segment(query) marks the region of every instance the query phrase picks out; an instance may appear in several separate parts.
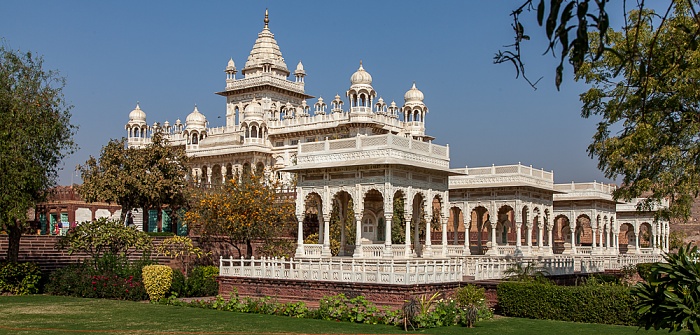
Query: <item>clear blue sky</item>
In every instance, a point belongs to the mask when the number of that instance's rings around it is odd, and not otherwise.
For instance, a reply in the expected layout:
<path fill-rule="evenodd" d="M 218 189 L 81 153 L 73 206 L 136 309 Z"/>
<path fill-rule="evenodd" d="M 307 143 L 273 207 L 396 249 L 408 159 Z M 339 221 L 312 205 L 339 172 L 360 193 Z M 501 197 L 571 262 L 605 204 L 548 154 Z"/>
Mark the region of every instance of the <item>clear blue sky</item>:
<path fill-rule="evenodd" d="M 66 97 L 73 106 L 72 122 L 80 127 L 75 137 L 81 149 L 65 160 L 59 184 L 70 184 L 73 170 L 91 155 L 98 156 L 100 148 L 111 139 L 126 136 L 124 126 L 137 101 L 146 113 L 148 122 L 184 120 L 196 104 L 214 127 L 224 125 L 225 98 L 213 94 L 225 87 L 224 67 L 232 56 L 240 72 L 262 25 L 265 8 L 270 10 L 270 29 L 275 35 L 288 67 L 292 70 L 301 59 L 306 69 L 306 93 L 329 100 L 338 92 L 342 97 L 349 86 L 349 78 L 362 59 L 364 67 L 373 77 L 373 87 L 385 101 L 403 104 L 403 96 L 414 80 L 425 95 L 425 102 L 430 110 L 426 120 L 427 132 L 436 137 L 437 143 L 450 145 L 452 167 L 471 167 L 521 163 L 555 171 L 555 182 L 606 180 L 586 152 L 597 121 L 581 119 L 578 95 L 586 89 L 585 85 L 574 82 L 568 72 L 561 91 L 557 92 L 552 81 L 556 60 L 550 55 L 541 56 L 545 49 L 544 32 L 532 25 L 529 32 L 534 40 L 525 47 L 528 76 L 535 79 L 544 76 L 536 92 L 525 81 L 515 78 L 515 71 L 510 65 L 493 65 L 494 53 L 513 41 L 509 12 L 523 1 L 254 1 L 12 1 L 0 1 L 0 35 L 7 47 L 44 55 L 46 68 L 58 70 L 67 80 Z"/>

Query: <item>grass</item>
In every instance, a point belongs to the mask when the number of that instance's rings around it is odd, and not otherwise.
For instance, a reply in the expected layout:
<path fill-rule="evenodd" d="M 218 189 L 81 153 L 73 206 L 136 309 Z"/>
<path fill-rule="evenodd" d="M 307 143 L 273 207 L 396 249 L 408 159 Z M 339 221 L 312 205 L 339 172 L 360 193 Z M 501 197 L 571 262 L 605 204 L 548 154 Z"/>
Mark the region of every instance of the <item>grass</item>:
<path fill-rule="evenodd" d="M 334 322 L 263 315 L 226 312 L 221 311 L 133 302 L 35 295 L 0 297 L 0 334 L 203 334 L 400 334 L 405 334 L 401 328 L 388 326 L 355 324 L 344 322 Z M 409 333 L 433 334 L 531 334 L 535 335 L 556 334 L 649 334 L 657 332 L 637 331 L 637 327 L 629 327 L 587 324 L 500 317 L 496 319 L 478 323 L 474 329 L 459 327 L 444 327 Z"/>

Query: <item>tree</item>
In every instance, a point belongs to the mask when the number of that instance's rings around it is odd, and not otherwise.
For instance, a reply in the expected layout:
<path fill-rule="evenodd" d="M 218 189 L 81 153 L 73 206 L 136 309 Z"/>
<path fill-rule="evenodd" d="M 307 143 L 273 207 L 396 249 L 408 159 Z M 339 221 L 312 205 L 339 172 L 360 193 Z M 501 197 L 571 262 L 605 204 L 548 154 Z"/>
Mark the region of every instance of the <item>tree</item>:
<path fill-rule="evenodd" d="M 135 228 L 125 226 L 119 221 L 101 218 L 94 221 L 90 221 L 82 223 L 69 231 L 66 235 L 61 238 L 57 244 L 57 249 L 66 249 L 71 254 L 78 252 L 83 252 L 89 255 L 93 260 L 96 268 L 98 260 L 109 254 L 115 256 L 125 258 L 131 253 L 137 251 L 143 252 L 152 250 L 152 242 L 150 237 L 146 233 L 137 231 Z"/>
<path fill-rule="evenodd" d="M 70 106 L 66 103 L 63 93 L 65 79 L 59 76 L 58 72 L 43 70 L 43 59 L 28 52 L 24 54 L 9 50 L 0 44 L 0 158 L 0 186 L 0 228 L 8 234 L 7 260 L 17 262 L 21 235 L 26 228 L 26 214 L 28 209 L 45 200 L 49 189 L 55 185 L 62 158 L 74 152 L 77 147 L 73 140 L 73 135 L 77 128 L 70 123 Z"/>
<path fill-rule="evenodd" d="M 88 202 L 98 201 L 115 202 L 122 207 L 122 221 L 130 208 L 143 207 L 144 223 L 148 222 L 148 208 L 158 209 L 158 223 L 162 222 L 162 207 L 169 207 L 172 219 L 177 220 L 177 211 L 188 203 L 189 191 L 186 180 L 187 171 L 186 166 L 188 159 L 182 147 L 171 146 L 160 128 L 156 128 L 151 138 L 151 142 L 142 148 L 127 148 L 125 139 L 117 140 L 112 140 L 102 148 L 99 160 L 91 156 L 85 164 L 78 166 L 84 183 L 78 189 L 83 199 Z"/>
<path fill-rule="evenodd" d="M 647 197 L 646 201 L 640 203 L 640 209 L 652 209 L 664 199 L 671 199 L 670 207 L 656 212 L 659 218 L 687 218 L 690 214 L 690 207 L 700 192 L 700 171 L 696 168 L 700 159 L 700 149 L 697 144 L 700 127 L 698 99 L 698 47 L 700 40 L 700 17 L 697 12 L 700 5 L 697 0 L 671 0 L 663 3 L 659 12 L 649 9 L 643 1 L 637 1 L 627 13 L 627 1 L 622 1 L 624 27 L 618 31 L 609 29 L 608 1 L 596 0 L 529 0 L 512 12 L 515 40 L 512 49 L 496 54 L 495 63 L 514 63 L 518 75 L 525 75 L 521 53 L 522 43 L 530 39 L 520 19 L 522 14 L 530 12 L 537 13 L 537 23 L 544 28 L 549 42 L 547 52 L 552 52 L 559 59 L 555 82 L 558 88 L 562 81 L 563 63 L 566 59 L 572 65 L 575 80 L 584 80 L 593 87 L 581 95 L 583 118 L 598 116 L 602 118 L 588 150 L 589 155 L 598 159 L 598 166 L 608 178 L 615 179 L 622 176 L 623 185 L 613 193 L 615 199 L 629 200 L 636 197 Z"/>
<path fill-rule="evenodd" d="M 651 271 L 645 282 L 640 283 L 632 289 L 632 295 L 637 298 L 636 309 L 641 325 L 647 329 L 669 329 L 669 331 L 679 331 L 687 328 L 694 333 L 700 332 L 700 314 L 696 313 L 700 305 L 700 263 L 698 263 L 698 253 L 697 246 L 691 247 L 690 243 L 686 246 L 679 248 L 678 253 L 664 255 L 665 262 L 654 263 L 651 267 Z"/>
<path fill-rule="evenodd" d="M 251 241 L 256 240 L 269 241 L 277 236 L 288 234 L 294 223 L 294 205 L 291 200 L 286 197 L 279 197 L 276 191 L 278 184 L 270 181 L 266 181 L 259 175 L 245 174 L 226 181 L 221 189 L 214 189 L 202 191 L 193 202 L 192 206 L 186 214 L 185 219 L 196 234 L 200 234 L 205 239 L 227 242 L 237 250 L 240 258 L 242 254 L 238 244 L 245 244 L 247 248 L 247 257 L 251 257 L 253 251 Z"/>
<path fill-rule="evenodd" d="M 700 134 L 700 51 L 697 47 L 700 35 L 695 34 L 700 26 L 687 6 L 678 4 L 673 14 L 668 16 L 664 25 L 658 29 L 653 26 L 654 11 L 630 12 L 630 26 L 619 32 L 610 31 L 606 34 L 613 52 L 605 53 L 599 60 L 591 59 L 584 62 L 575 78 L 593 86 L 581 95 L 583 118 L 597 116 L 602 118 L 588 150 L 589 154 L 598 158 L 598 166 L 608 178 L 622 177 L 623 184 L 614 193 L 614 197 L 627 200 L 638 197 L 647 198 L 640 205 L 640 209 L 651 210 L 668 197 L 671 201 L 669 208 L 659 210 L 656 216 L 666 218 L 687 217 L 694 202 L 700 191 L 700 146 L 697 139 Z M 646 66 L 625 61 L 631 53 L 637 56 Z"/>

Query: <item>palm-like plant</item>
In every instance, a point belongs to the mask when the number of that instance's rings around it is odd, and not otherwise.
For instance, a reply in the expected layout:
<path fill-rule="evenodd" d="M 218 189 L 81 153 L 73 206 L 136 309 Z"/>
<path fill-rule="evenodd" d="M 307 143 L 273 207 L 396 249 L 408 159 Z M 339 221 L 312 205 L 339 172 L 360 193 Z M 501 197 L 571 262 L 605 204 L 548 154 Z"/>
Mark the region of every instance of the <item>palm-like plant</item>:
<path fill-rule="evenodd" d="M 656 263 L 651 267 L 651 271 L 645 282 L 639 283 L 632 289 L 632 293 L 637 299 L 636 309 L 640 320 L 640 325 L 648 329 L 666 329 L 678 331 L 688 329 L 695 333 L 700 332 L 700 263 L 698 263 L 698 247 L 689 245 L 679 248 L 677 253 L 664 255 L 665 262 Z"/>

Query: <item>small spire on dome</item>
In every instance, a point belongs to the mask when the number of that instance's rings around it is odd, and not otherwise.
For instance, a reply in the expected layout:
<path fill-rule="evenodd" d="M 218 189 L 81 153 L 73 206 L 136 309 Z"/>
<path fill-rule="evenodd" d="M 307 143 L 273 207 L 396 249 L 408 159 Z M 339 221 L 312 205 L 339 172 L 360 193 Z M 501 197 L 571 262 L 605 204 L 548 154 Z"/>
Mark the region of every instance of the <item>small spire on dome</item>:
<path fill-rule="evenodd" d="M 360 65 L 358 70 L 364 70 L 363 67 L 362 60 L 360 60 Z"/>
<path fill-rule="evenodd" d="M 139 107 L 140 102 L 138 100 L 135 108 L 136 109 L 140 109 L 140 105 Z"/>
<path fill-rule="evenodd" d="M 264 28 L 266 29 L 268 28 L 269 20 L 268 9 L 266 8 L 265 12 L 264 25 L 265 23 Z"/>

